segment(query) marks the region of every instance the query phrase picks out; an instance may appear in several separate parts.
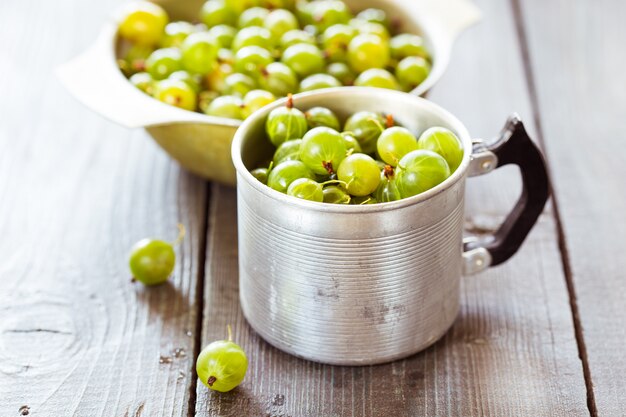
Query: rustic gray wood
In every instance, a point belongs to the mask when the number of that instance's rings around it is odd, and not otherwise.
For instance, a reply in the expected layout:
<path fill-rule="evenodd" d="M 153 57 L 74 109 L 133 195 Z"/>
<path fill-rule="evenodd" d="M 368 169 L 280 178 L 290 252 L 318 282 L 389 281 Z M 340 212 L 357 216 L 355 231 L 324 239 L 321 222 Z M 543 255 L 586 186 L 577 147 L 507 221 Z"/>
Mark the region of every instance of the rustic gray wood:
<path fill-rule="evenodd" d="M 358 368 L 325 366 L 297 359 L 281 352 L 261 340 L 247 325 L 237 304 L 236 192 L 217 186 L 213 188 L 206 269 L 203 344 L 225 337 L 227 324 L 233 325 L 236 339 L 248 353 L 250 360 L 249 374 L 243 384 L 230 394 L 211 393 L 201 384 L 198 388 L 196 416 L 315 416 L 518 415 L 588 416 L 585 385 L 559 251 L 553 210 L 548 208 L 520 253 L 508 263 L 478 276 L 465 278 L 462 287 L 462 310 L 452 330 L 435 346 L 406 360 L 379 366 Z M 510 111 L 519 111 L 533 132 L 534 124 L 511 5 L 495 0 L 476 1 L 486 14 L 483 23 L 466 34 L 456 48 L 449 72 L 429 97 L 457 114 L 476 136 L 490 137 L 498 132 Z M 470 180 L 468 187 L 468 229 L 478 233 L 493 230 L 510 209 L 520 190 L 518 174 L 514 169 L 505 169 L 488 177 Z"/>
<path fill-rule="evenodd" d="M 99 26 L 119 1 L 85 2 L 65 0 L 50 2 L 32 1 L 0 2 L 0 92 L 0 271 L 0 416 L 20 415 L 66 417 L 187 416 L 195 359 L 193 354 L 197 317 L 197 281 L 204 237 L 206 183 L 182 172 L 142 131 L 129 132 L 106 121 L 79 105 L 59 86 L 52 69 L 81 51 L 94 39 Z M 188 235 L 178 250 L 179 259 L 171 284 L 151 289 L 131 283 L 127 262 L 128 250 L 139 239 L 152 236 L 175 240 L 179 221 L 187 226 Z"/>
<path fill-rule="evenodd" d="M 625 280 L 626 224 L 625 164 L 626 92 L 626 56 L 624 52 L 626 3 L 618 0 L 585 1 L 569 2 L 561 0 L 552 2 L 534 1 L 521 1 L 528 43 L 529 60 L 534 78 L 538 111 L 541 115 L 541 126 L 551 165 L 558 206 L 561 217 L 568 272 L 576 298 L 584 342 L 598 415 L 613 416 L 626 414 L 626 362 L 624 351 L 626 336 Z"/>
<path fill-rule="evenodd" d="M 323 366 L 286 355 L 263 342 L 245 323 L 238 305 L 235 190 L 213 185 L 209 214 L 207 184 L 183 172 L 160 151 L 142 131 L 130 132 L 94 116 L 66 94 L 52 75 L 54 67 L 80 52 L 94 39 L 101 23 L 122 0 L 91 2 L 0 1 L 0 92 L 0 345 L 0 415 L 64 416 L 239 416 L 588 415 L 585 381 L 579 350 L 585 347 L 598 408 L 601 415 L 619 415 L 624 411 L 622 342 L 624 338 L 623 282 L 619 263 L 626 224 L 621 217 L 626 202 L 616 191 L 620 188 L 624 103 L 623 89 L 601 89 L 596 79 L 624 86 L 622 50 L 624 6 L 617 0 L 593 3 L 523 3 L 539 106 L 530 101 L 511 3 L 494 0 L 475 1 L 486 12 L 483 23 L 466 34 L 456 47 L 449 72 L 430 96 L 459 116 L 476 136 L 494 136 L 511 110 L 519 111 L 535 134 L 533 113 L 538 111 L 550 157 L 573 275 L 564 276 L 553 209 L 548 208 L 521 252 L 507 264 L 462 282 L 462 310 L 452 330 L 435 346 L 408 359 L 381 366 L 356 368 Z M 248 353 L 251 367 L 242 386 L 227 394 L 212 393 L 196 381 L 194 367 L 196 347 L 225 337 L 228 323 Z M 171 284 L 150 290 L 130 283 L 126 263 L 127 251 L 136 240 L 150 235 L 174 240 L 178 221 L 186 224 L 189 234 L 178 251 L 179 262 Z M 503 219 L 520 189 L 516 171 L 509 169 L 469 182 L 468 231 L 488 233 Z M 566 281 L 574 284 L 584 332 L 577 347 Z M 596 154 L 578 152 L 595 136 Z"/>
<path fill-rule="evenodd" d="M 250 359 L 249 373 L 242 386 L 227 394 L 212 393 L 199 384 L 196 415 L 235 416 L 335 416 L 426 415 L 586 415 L 584 383 L 574 341 L 563 281 L 554 278 L 554 271 L 559 269 L 552 224 L 546 218 L 518 258 L 540 259 L 526 266 L 512 266 L 524 274 L 525 280 L 512 279 L 520 276 L 504 267 L 479 277 L 468 278 L 463 289 L 463 309 L 453 329 L 434 347 L 408 359 L 387 365 L 357 368 L 325 366 L 301 360 L 281 352 L 261 340 L 247 325 L 237 304 L 237 253 L 233 246 L 236 241 L 235 192 L 231 189 L 216 186 L 212 194 L 211 231 L 207 267 L 203 343 L 224 338 L 227 324 L 234 326 L 234 339 L 244 347 Z"/>

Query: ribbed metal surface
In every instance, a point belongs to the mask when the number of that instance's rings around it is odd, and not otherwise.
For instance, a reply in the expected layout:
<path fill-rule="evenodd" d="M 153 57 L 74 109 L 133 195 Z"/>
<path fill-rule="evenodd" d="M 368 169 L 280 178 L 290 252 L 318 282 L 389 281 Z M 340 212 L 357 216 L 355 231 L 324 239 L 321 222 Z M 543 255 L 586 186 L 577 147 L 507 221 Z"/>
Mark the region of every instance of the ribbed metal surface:
<path fill-rule="evenodd" d="M 293 198 L 270 189 L 253 178 L 248 171 L 273 154 L 264 134 L 266 114 L 285 103 L 277 102 L 248 117 L 237 132 L 233 144 L 233 160 L 238 177 L 240 296 L 243 312 L 254 329 L 270 343 L 285 351 L 310 360 L 332 364 L 353 365 L 381 363 L 410 355 L 435 342 L 453 323 L 459 307 L 459 283 L 462 270 L 462 234 L 465 184 L 472 146 L 471 137 L 461 122 L 448 112 L 433 103 L 407 94 L 380 89 L 355 87 L 348 89 L 328 89 L 293 96 L 301 110 L 317 106 L 328 107 L 344 120 L 357 109 L 392 114 L 397 122 L 416 133 L 430 126 L 443 126 L 455 132 L 466 150 L 462 163 L 444 183 L 417 196 L 391 203 L 353 206 L 314 203 Z"/>
<path fill-rule="evenodd" d="M 461 271 L 461 240 L 463 216 L 463 197 L 455 188 L 463 188 L 461 183 L 434 199 L 439 209 L 433 209 L 433 202 L 365 216 L 343 216 L 337 213 L 320 213 L 301 210 L 299 218 L 293 218 L 289 210 L 270 198 L 265 201 L 255 190 L 240 182 L 239 195 L 240 294 L 244 315 L 259 334 L 269 342 L 281 349 L 310 360 L 343 365 L 385 362 L 414 353 L 436 341 L 452 323 L 458 311 L 458 288 Z M 303 228 L 303 224 L 335 225 L 333 237 L 320 236 L 321 227 Z M 396 225 L 397 231 L 391 231 L 387 220 Z M 283 215 L 269 216 L 267 210 Z"/>

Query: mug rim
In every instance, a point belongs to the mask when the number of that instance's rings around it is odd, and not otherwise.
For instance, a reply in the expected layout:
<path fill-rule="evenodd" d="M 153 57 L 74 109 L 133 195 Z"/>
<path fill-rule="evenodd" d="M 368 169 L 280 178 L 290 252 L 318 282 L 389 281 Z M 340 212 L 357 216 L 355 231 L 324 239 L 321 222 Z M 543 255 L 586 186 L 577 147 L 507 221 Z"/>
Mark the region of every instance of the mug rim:
<path fill-rule="evenodd" d="M 338 213 L 369 213 L 394 210 L 422 203 L 433 198 L 451 188 L 460 181 L 464 180 L 469 167 L 472 151 L 472 139 L 465 125 L 454 115 L 442 107 L 432 102 L 409 93 L 371 87 L 337 87 L 296 94 L 292 97 L 295 102 L 304 99 L 313 100 L 320 97 L 326 97 L 341 94 L 347 94 L 365 96 L 371 99 L 380 96 L 396 95 L 399 101 L 413 101 L 432 113 L 447 121 L 459 135 L 463 144 L 464 152 L 462 162 L 448 178 L 436 186 L 426 191 L 411 197 L 391 202 L 378 202 L 374 204 L 355 205 L 345 204 L 334 204 L 310 201 L 287 195 L 271 188 L 255 178 L 244 164 L 241 153 L 246 139 L 246 134 L 252 124 L 257 123 L 259 119 L 264 118 L 274 109 L 285 105 L 288 99 L 284 98 L 276 101 L 255 112 L 245 120 L 237 130 L 234 136 L 231 149 L 231 158 L 237 173 L 237 183 L 243 180 L 258 192 L 278 201 L 283 204 L 321 212 Z"/>

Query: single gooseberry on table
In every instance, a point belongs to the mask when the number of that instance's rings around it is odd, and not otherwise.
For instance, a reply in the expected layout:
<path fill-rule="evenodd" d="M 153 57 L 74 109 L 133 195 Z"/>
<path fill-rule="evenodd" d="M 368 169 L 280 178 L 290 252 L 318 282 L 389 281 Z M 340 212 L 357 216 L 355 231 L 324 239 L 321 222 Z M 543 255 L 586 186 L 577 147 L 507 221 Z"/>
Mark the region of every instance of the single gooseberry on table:
<path fill-rule="evenodd" d="M 204 348 L 199 355 L 196 362 L 196 371 L 201 382 L 210 389 L 219 392 L 227 392 L 232 390 L 236 387 L 241 384 L 246 374 L 248 366 L 248 359 L 243 349 L 237 344 L 232 341 L 232 335 L 230 326 L 228 326 L 228 340 L 222 340 L 213 342 Z"/>
<path fill-rule="evenodd" d="M 143 239 L 136 243 L 131 250 L 129 261 L 129 266 L 133 275 L 133 279 L 149 286 L 162 284 L 166 282 L 174 270 L 176 259 L 174 247 L 181 243 L 185 235 L 185 229 L 183 225 L 179 224 L 179 234 L 175 242 L 171 243 L 158 239 Z"/>

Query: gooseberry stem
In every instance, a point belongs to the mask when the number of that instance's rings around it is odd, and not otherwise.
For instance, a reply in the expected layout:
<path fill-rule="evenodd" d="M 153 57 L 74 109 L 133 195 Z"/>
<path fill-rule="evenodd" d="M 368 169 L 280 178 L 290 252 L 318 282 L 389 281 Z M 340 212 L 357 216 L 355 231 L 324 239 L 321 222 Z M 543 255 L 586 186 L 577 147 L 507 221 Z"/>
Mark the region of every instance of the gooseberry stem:
<path fill-rule="evenodd" d="M 328 161 L 329 162 L 323 160 L 322 165 L 324 168 L 328 173 L 330 175 L 334 174 L 334 170 L 333 167 L 332 162 Z"/>
<path fill-rule="evenodd" d="M 330 184 L 339 184 L 345 187 L 348 185 L 343 181 L 339 180 L 331 180 L 321 183 L 322 187 L 323 186 Z"/>
<path fill-rule="evenodd" d="M 179 233 L 174 243 L 173 242 L 173 246 L 178 246 L 183 240 L 186 234 L 186 230 L 183 224 L 179 223 L 178 224 L 177 226 L 179 230 Z"/>
<path fill-rule="evenodd" d="M 372 118 L 367 119 L 372 122 L 380 129 L 381 133 L 384 132 L 385 129 L 381 123 L 377 120 L 373 118 Z"/>
<path fill-rule="evenodd" d="M 231 342 L 232 342 L 232 331 L 231 326 L 229 323 L 227 326 L 228 337 L 228 341 Z"/>
<path fill-rule="evenodd" d="M 293 96 L 290 92 L 287 96 L 287 101 L 286 106 L 288 109 L 292 109 L 294 106 L 293 100 Z"/>
<path fill-rule="evenodd" d="M 386 117 L 386 124 L 387 128 L 395 127 L 394 126 L 395 124 L 394 119 L 392 114 L 388 114 Z"/>
<path fill-rule="evenodd" d="M 383 172 L 384 176 L 388 179 L 392 178 L 394 175 L 394 168 L 390 165 L 385 165 Z"/>

